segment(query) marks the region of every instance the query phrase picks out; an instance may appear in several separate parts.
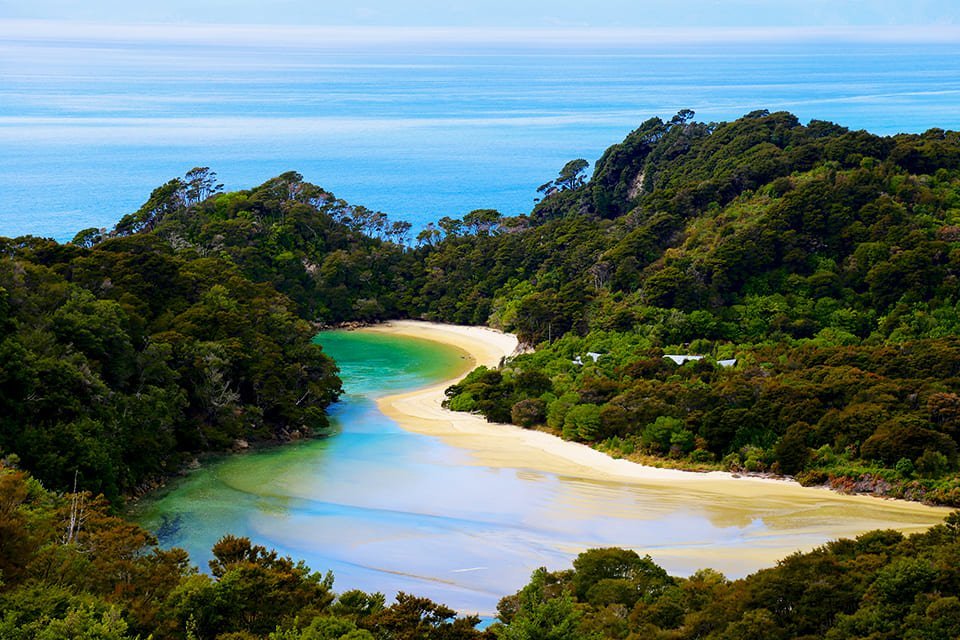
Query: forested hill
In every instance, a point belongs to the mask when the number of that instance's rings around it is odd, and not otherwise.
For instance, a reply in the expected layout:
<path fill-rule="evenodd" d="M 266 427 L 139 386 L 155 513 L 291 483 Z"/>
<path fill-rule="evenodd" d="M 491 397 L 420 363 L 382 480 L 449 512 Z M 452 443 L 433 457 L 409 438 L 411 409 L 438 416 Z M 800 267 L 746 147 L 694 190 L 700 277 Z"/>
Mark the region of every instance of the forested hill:
<path fill-rule="evenodd" d="M 542 198 L 529 215 L 507 218 L 490 209 L 442 219 L 410 238 L 410 225 L 342 201 L 290 172 L 251 190 L 224 194 L 210 169 L 198 168 L 162 186 L 111 231 L 86 229 L 67 245 L 29 237 L 0 242 L 0 637 L 315 638 L 866 638 L 947 638 L 960 633 L 957 571 L 958 515 L 916 537 L 878 531 L 786 559 L 776 567 L 732 583 L 709 569 L 680 580 L 632 552 L 599 549 L 582 554 L 569 572 L 536 571 L 529 586 L 500 604 L 500 624 L 483 633 L 442 605 L 401 593 L 389 608 L 380 594 L 332 593 L 329 579 L 244 539 L 226 537 L 213 549 L 212 577 L 197 574 L 180 550 L 161 551 L 144 531 L 108 515 L 108 505 L 89 494 L 63 494 L 74 485 L 118 500 L 148 480 L 175 471 L 199 452 L 238 446 L 243 439 L 288 439 L 324 430 L 324 409 L 340 392 L 334 365 L 311 340 L 315 322 L 411 317 L 492 325 L 515 332 L 537 349 L 492 372 L 481 368 L 448 391 L 450 407 L 557 433 L 619 455 L 668 464 L 794 474 L 803 482 L 960 505 L 960 337 L 960 133 L 937 131 L 883 138 L 818 121 L 802 126 L 791 114 L 756 112 L 732 123 L 702 124 L 683 111 L 667 123 L 653 118 L 605 153 L 587 181 L 585 160 L 573 160 L 540 189 Z"/>
<path fill-rule="evenodd" d="M 409 317 L 502 327 L 539 349 L 497 372 L 479 372 L 452 391 L 451 406 L 527 426 L 542 425 L 621 455 L 672 458 L 670 464 L 770 470 L 949 503 L 960 500 L 956 482 L 960 362 L 957 280 L 960 258 L 960 134 L 941 130 L 883 138 L 818 120 L 802 126 L 792 114 L 755 112 L 731 123 L 699 123 L 685 110 L 669 121 L 650 119 L 599 158 L 588 181 L 583 160 L 573 160 L 540 189 L 542 198 L 528 215 L 507 217 L 486 208 L 429 225 L 412 238 L 409 224 L 340 200 L 291 171 L 250 190 L 223 194 L 213 172 L 201 167 L 156 189 L 144 205 L 108 231 L 85 229 L 67 246 L 32 238 L 4 241 L 0 274 L 3 378 L 0 382 L 0 446 L 54 486 L 69 487 L 78 469 L 81 485 L 116 494 L 204 449 L 228 447 L 240 437 L 288 437 L 323 426 L 322 407 L 337 394 L 332 365 L 310 344 L 308 321 L 324 323 Z M 705 355 L 703 360 L 676 367 L 665 355 Z M 719 369 L 714 362 L 729 359 L 737 366 Z"/>
<path fill-rule="evenodd" d="M 499 229 L 446 239 L 426 254 L 423 312 L 432 317 L 468 322 L 488 319 L 540 348 L 496 372 L 479 371 L 450 391 L 450 406 L 526 426 L 544 424 L 567 438 L 589 442 L 616 455 L 670 458 L 669 464 L 798 474 L 802 481 L 960 505 L 956 444 L 960 422 L 960 314 L 957 279 L 960 263 L 960 134 L 940 130 L 883 138 L 821 122 L 802 126 L 791 114 L 757 112 L 728 124 L 698 124 L 685 111 L 669 122 L 650 120 L 604 154 L 588 183 L 569 172 L 583 165 L 573 162 L 541 190 L 546 194 L 528 219 L 506 221 Z M 705 357 L 678 366 L 664 355 Z"/>
<path fill-rule="evenodd" d="M 0 458 L 32 471 L 49 489 L 66 490 L 74 487 L 104 494 L 114 502 L 179 470 L 199 453 L 246 445 L 246 441 L 286 439 L 310 435 L 327 427 L 325 409 L 341 392 L 334 363 L 311 341 L 316 331 L 296 314 L 296 304 L 267 284 L 253 283 L 225 258 L 177 251 L 166 240 L 149 233 L 106 239 L 93 249 L 32 238 L 0 241 Z"/>
<path fill-rule="evenodd" d="M 803 127 L 791 114 L 758 112 L 728 124 L 694 124 L 684 112 L 669 122 L 651 119 L 602 156 L 589 183 L 561 174 L 528 218 L 512 219 L 465 237 L 447 238 L 437 249 L 425 251 L 427 273 L 420 310 L 462 322 L 491 318 L 534 344 L 572 329 L 581 334 L 593 328 L 631 331 L 640 326 L 661 323 L 665 344 L 707 339 L 762 341 L 814 337 L 826 328 L 848 339 L 924 337 L 933 326 L 913 327 L 909 318 L 918 305 L 934 310 L 955 302 L 957 218 L 957 169 L 960 164 L 960 134 L 939 131 L 883 138 L 817 121 Z M 660 322 L 663 310 L 672 310 L 674 321 Z M 939 331 L 947 334 L 956 327 L 945 324 Z"/>

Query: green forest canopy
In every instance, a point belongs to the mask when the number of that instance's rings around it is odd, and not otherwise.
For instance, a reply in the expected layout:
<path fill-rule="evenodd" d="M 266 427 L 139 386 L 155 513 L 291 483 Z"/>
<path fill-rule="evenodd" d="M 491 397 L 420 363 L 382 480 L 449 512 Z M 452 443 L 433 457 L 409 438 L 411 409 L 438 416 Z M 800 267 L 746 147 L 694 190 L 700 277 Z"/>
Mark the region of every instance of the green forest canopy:
<path fill-rule="evenodd" d="M 516 333 L 535 350 L 494 370 L 479 369 L 448 391 L 450 407 L 529 427 L 545 428 L 617 455 L 681 466 L 786 473 L 804 482 L 960 506 L 958 455 L 960 343 L 960 134 L 941 130 L 882 137 L 816 120 L 802 126 L 792 114 L 758 111 L 730 123 L 699 123 L 685 110 L 669 121 L 650 119 L 601 156 L 588 180 L 582 159 L 565 164 L 528 215 L 509 217 L 485 208 L 429 225 L 411 242 L 411 225 L 342 201 L 290 171 L 253 189 L 225 194 L 210 169 L 200 167 L 162 186 L 112 230 L 86 229 L 67 245 L 30 237 L 0 240 L 0 449 L 4 453 L 2 523 L 21 522 L 3 529 L 3 638 L 59 637 L 57 629 L 94 627 L 101 638 L 152 632 L 157 637 L 213 637 L 229 619 L 231 637 L 475 637 L 472 622 L 452 622 L 452 612 L 408 596 L 398 600 L 400 623 L 366 617 L 391 609 L 371 595 L 357 595 L 344 627 L 324 619 L 339 603 L 322 577 L 243 540 L 228 539 L 215 554 L 243 558 L 235 578 L 225 558 L 212 577 L 196 576 L 177 552 L 157 551 L 148 535 L 110 517 L 94 497 L 83 498 L 96 515 L 80 536 L 67 525 L 74 497 L 50 493 L 15 467 L 27 468 L 51 490 L 88 489 L 118 503 L 206 451 L 227 449 L 246 440 L 282 440 L 324 432 L 326 407 L 340 393 L 334 365 L 311 340 L 314 324 L 407 317 L 492 326 Z M 920 536 L 878 533 L 835 543 L 735 583 L 709 573 L 675 580 L 644 559 L 600 551 L 580 557 L 571 573 L 538 572 L 517 599 L 504 601 L 498 637 L 937 638 L 958 635 L 955 521 Z M 264 614 L 240 595 L 265 584 L 289 599 Z M 610 564 L 617 568 L 594 583 L 581 572 Z M 92 546 L 102 527 L 110 531 L 101 560 Z M 664 355 L 704 356 L 678 366 Z"/>

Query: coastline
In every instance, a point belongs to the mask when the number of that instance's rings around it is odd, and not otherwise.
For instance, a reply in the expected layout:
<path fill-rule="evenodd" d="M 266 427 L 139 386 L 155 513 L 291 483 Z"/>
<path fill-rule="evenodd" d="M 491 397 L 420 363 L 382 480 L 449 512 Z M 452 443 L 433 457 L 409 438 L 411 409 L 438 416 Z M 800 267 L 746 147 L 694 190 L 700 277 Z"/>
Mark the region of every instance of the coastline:
<path fill-rule="evenodd" d="M 567 441 L 548 433 L 505 424 L 488 423 L 482 416 L 451 411 L 442 407 L 445 389 L 459 380 L 473 367 L 481 365 L 496 367 L 503 358 L 514 354 L 518 347 L 517 338 L 492 329 L 403 320 L 363 328 L 358 330 L 425 339 L 453 346 L 468 354 L 469 367 L 450 380 L 406 393 L 384 396 L 376 399 L 379 410 L 407 430 L 436 437 L 455 447 L 469 451 L 475 464 L 496 468 L 506 468 L 547 473 L 574 480 L 607 483 L 613 482 L 641 486 L 669 486 L 677 492 L 715 495 L 719 501 L 733 498 L 778 503 L 803 503 L 813 505 L 828 502 L 833 506 L 870 507 L 909 517 L 924 519 L 928 524 L 903 527 L 904 531 L 924 529 L 950 512 L 949 508 L 865 495 L 840 494 L 825 487 L 804 487 L 792 480 L 738 475 L 722 471 L 696 472 L 646 466 L 623 459 L 615 459 L 584 444 Z"/>

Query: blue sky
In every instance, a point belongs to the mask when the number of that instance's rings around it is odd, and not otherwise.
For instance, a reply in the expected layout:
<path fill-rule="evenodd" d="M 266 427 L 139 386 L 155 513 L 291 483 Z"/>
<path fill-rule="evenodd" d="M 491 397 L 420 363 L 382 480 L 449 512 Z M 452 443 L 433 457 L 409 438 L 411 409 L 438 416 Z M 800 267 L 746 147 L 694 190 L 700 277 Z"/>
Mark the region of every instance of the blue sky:
<path fill-rule="evenodd" d="M 960 25 L 960 3 L 955 0 L 683 0 L 679 2 L 638 0 L 485 0 L 466 2 L 451 0 L 365 0 L 351 1 L 307 0 L 145 0 L 139 1 L 119 0 L 0 0 L 0 19 L 20 19 L 107 23 L 197 23 L 341 26 L 474 27 L 486 28 L 533 27 L 655 28 L 668 27 L 859 27 L 863 26 L 910 27 Z"/>

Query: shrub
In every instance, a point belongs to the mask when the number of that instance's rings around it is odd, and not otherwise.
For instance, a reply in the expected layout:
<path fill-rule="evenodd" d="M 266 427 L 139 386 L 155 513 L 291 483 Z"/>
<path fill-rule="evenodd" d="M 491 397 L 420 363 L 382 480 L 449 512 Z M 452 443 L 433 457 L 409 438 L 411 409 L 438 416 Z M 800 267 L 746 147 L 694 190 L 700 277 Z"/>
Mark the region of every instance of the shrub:
<path fill-rule="evenodd" d="M 523 427 L 528 428 L 541 424 L 545 421 L 547 412 L 547 403 L 538 398 L 528 398 L 520 401 L 514 404 L 511 409 L 511 419 L 513 424 Z"/>

